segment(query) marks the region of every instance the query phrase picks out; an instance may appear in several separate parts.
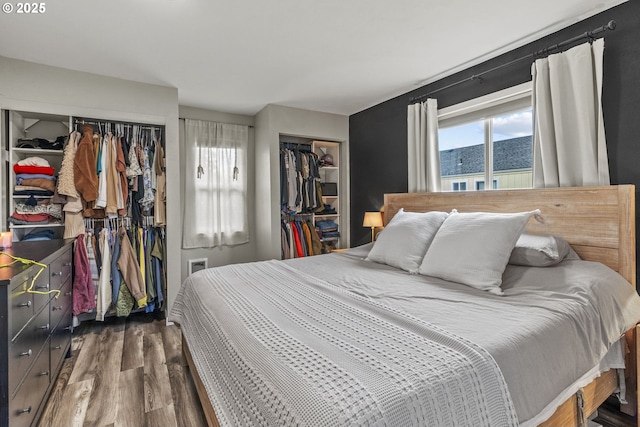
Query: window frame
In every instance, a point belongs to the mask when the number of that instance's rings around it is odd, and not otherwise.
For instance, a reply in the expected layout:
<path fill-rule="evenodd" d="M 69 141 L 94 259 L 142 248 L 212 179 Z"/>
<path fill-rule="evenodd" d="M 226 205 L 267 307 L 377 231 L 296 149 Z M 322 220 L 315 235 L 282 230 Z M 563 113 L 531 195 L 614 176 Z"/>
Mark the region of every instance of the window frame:
<path fill-rule="evenodd" d="M 500 189 L 499 186 L 499 178 L 495 177 L 493 179 L 493 184 L 491 189 L 494 190 Z M 484 191 L 478 189 L 478 185 L 479 183 L 483 183 L 487 182 L 483 179 L 475 179 L 474 181 L 474 185 L 475 191 Z"/>
<path fill-rule="evenodd" d="M 438 110 L 438 129 L 452 127 L 476 121 L 484 121 L 484 158 L 485 162 L 484 173 L 484 183 L 495 181 L 493 170 L 493 141 L 491 141 L 493 132 L 493 120 L 486 120 L 507 113 L 533 107 L 533 100 L 532 81 L 518 85 L 447 107 Z"/>
<path fill-rule="evenodd" d="M 467 187 L 468 187 L 467 183 L 468 184 L 467 180 L 464 179 L 462 180 L 451 181 L 451 191 L 455 192 L 464 191 L 468 191 Z M 458 190 L 454 189 L 454 187 L 457 183 L 458 187 Z M 463 184 L 465 188 L 464 189 L 460 189 L 460 188 Z"/>

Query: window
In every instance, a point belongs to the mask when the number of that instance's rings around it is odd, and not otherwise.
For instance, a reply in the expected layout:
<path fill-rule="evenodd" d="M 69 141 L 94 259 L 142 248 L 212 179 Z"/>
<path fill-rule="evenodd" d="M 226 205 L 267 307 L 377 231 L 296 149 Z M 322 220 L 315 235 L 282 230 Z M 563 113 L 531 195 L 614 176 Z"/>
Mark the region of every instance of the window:
<path fill-rule="evenodd" d="M 246 165 L 245 150 L 238 150 L 234 148 L 216 147 L 203 147 L 201 152 L 195 152 L 192 157 L 194 161 L 192 168 L 197 171 L 201 161 L 207 166 L 201 177 L 194 180 L 195 198 L 198 207 L 207 208 L 208 215 L 197 214 L 193 220 L 193 232 L 199 235 L 213 235 L 217 233 L 231 235 L 238 233 L 245 233 L 247 213 L 246 198 L 246 186 L 245 177 L 240 175 L 235 179 L 223 179 L 233 176 L 233 170 L 234 164 Z M 207 173 L 213 177 L 206 177 Z"/>
<path fill-rule="evenodd" d="M 485 188 L 485 181 L 483 180 L 476 180 L 475 183 L 475 190 L 479 190 L 478 191 L 486 189 Z M 498 180 L 496 179 L 494 179 L 492 189 L 498 189 Z"/>
<path fill-rule="evenodd" d="M 213 247 L 242 244 L 249 241 L 248 228 L 247 186 L 248 180 L 247 154 L 248 140 L 248 126 L 185 119 L 184 133 L 185 171 L 185 187 L 183 213 L 183 248 Z"/>
<path fill-rule="evenodd" d="M 454 191 L 467 191 L 466 181 L 472 180 L 475 184 L 470 190 L 485 190 L 485 182 L 492 182 L 492 189 L 532 188 L 532 173 L 533 133 L 531 99 L 531 84 L 527 83 L 443 109 L 439 111 L 439 139 L 442 189 Z M 462 180 L 466 182 L 464 188 L 459 184 Z"/>
<path fill-rule="evenodd" d="M 467 189 L 467 182 L 465 181 L 452 181 L 452 191 L 466 191 Z"/>

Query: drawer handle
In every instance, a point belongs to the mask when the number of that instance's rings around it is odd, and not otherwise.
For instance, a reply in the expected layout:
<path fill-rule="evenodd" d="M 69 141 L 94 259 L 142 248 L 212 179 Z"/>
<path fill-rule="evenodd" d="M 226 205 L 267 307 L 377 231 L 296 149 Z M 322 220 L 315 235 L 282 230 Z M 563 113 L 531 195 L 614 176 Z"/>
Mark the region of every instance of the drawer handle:
<path fill-rule="evenodd" d="M 41 326 L 36 327 L 36 329 L 43 330 L 48 330 L 50 326 L 48 325 L 50 324 L 46 324 Z"/>
<path fill-rule="evenodd" d="M 24 356 L 31 357 L 32 355 L 32 349 L 28 349 L 28 351 L 20 353 L 19 356 L 23 357 Z"/>
<path fill-rule="evenodd" d="M 52 311 L 61 310 L 63 309 L 63 306 L 53 306 L 52 309 Z"/>
<path fill-rule="evenodd" d="M 49 376 L 49 371 L 44 371 L 40 373 L 39 372 L 38 376 Z"/>
<path fill-rule="evenodd" d="M 72 263 L 70 262 L 65 262 L 63 265 L 63 266 L 68 267 L 72 265 Z"/>
<path fill-rule="evenodd" d="M 58 345 L 53 348 L 54 350 L 58 350 L 62 349 L 62 345 Z"/>
<path fill-rule="evenodd" d="M 69 291 L 64 294 L 66 296 L 70 296 L 72 295 L 72 291 Z"/>
<path fill-rule="evenodd" d="M 31 307 L 32 303 L 31 300 L 30 300 L 26 301 L 27 302 L 17 304 L 17 307 Z"/>
<path fill-rule="evenodd" d="M 25 414 L 26 413 L 30 413 L 32 409 L 32 408 L 30 405 L 28 408 L 19 410 L 17 411 L 17 415 Z"/>
<path fill-rule="evenodd" d="M 52 272 L 51 275 L 54 276 L 62 276 L 63 273 L 61 272 Z"/>
<path fill-rule="evenodd" d="M 41 291 L 48 290 L 49 288 L 49 284 L 47 283 L 48 284 L 36 286 L 36 290 Z"/>

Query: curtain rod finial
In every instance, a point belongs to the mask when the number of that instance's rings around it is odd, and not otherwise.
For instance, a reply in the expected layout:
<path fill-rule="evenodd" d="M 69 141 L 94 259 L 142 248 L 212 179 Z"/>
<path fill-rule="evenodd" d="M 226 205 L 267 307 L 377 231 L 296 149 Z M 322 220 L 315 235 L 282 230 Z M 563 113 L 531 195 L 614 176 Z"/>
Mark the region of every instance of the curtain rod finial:
<path fill-rule="evenodd" d="M 615 30 L 617 24 L 615 20 L 611 20 L 607 23 L 606 28 L 610 30 Z"/>

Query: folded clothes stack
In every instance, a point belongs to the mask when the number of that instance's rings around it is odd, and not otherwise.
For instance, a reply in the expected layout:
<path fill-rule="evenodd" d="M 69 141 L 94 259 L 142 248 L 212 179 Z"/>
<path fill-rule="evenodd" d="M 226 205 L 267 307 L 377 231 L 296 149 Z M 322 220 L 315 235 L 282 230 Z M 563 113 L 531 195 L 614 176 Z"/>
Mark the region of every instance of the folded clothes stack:
<path fill-rule="evenodd" d="M 54 231 L 49 229 L 36 229 L 31 232 L 25 235 L 22 239 L 22 241 L 35 241 L 50 240 L 54 239 L 55 235 Z"/>
<path fill-rule="evenodd" d="M 53 204 L 49 199 L 37 200 L 32 196 L 24 202 L 16 202 L 14 212 L 10 218 L 10 221 L 20 221 L 15 224 L 24 222 L 29 223 L 39 222 L 46 219 L 46 223 L 59 223 L 62 219 L 62 206 L 58 204 Z"/>
<path fill-rule="evenodd" d="M 316 221 L 316 226 L 320 234 L 321 239 L 337 239 L 340 235 L 338 228 L 338 224 L 333 220 L 322 220 L 320 221 Z"/>
<path fill-rule="evenodd" d="M 64 146 L 66 136 L 59 136 L 53 142 L 43 138 L 22 138 L 18 140 L 17 148 L 30 148 L 50 150 L 62 150 Z"/>
<path fill-rule="evenodd" d="M 49 224 L 52 222 L 52 218 L 47 214 L 20 214 L 14 211 L 8 220 L 12 223 L 18 225 L 34 225 Z"/>
<path fill-rule="evenodd" d="M 55 170 L 50 165 L 48 161 L 39 157 L 29 157 L 17 162 L 13 167 L 16 177 L 16 184 L 13 194 L 31 196 L 25 201 L 16 201 L 15 210 L 8 219 L 14 225 L 37 225 L 62 223 L 62 210 L 60 205 L 52 204 L 50 199 L 37 200 L 35 196 L 50 196 L 54 195 L 56 184 Z M 44 230 L 42 235 L 38 234 L 35 238 L 40 239 L 49 235 L 48 230 Z"/>
<path fill-rule="evenodd" d="M 29 157 L 17 162 L 13 167 L 16 177 L 16 186 L 13 195 L 53 196 L 56 184 L 55 170 L 50 165 L 48 161 L 39 157 Z"/>
<path fill-rule="evenodd" d="M 325 203 L 322 210 L 315 211 L 316 215 L 333 215 L 337 214 L 337 213 L 336 209 L 329 204 Z"/>

